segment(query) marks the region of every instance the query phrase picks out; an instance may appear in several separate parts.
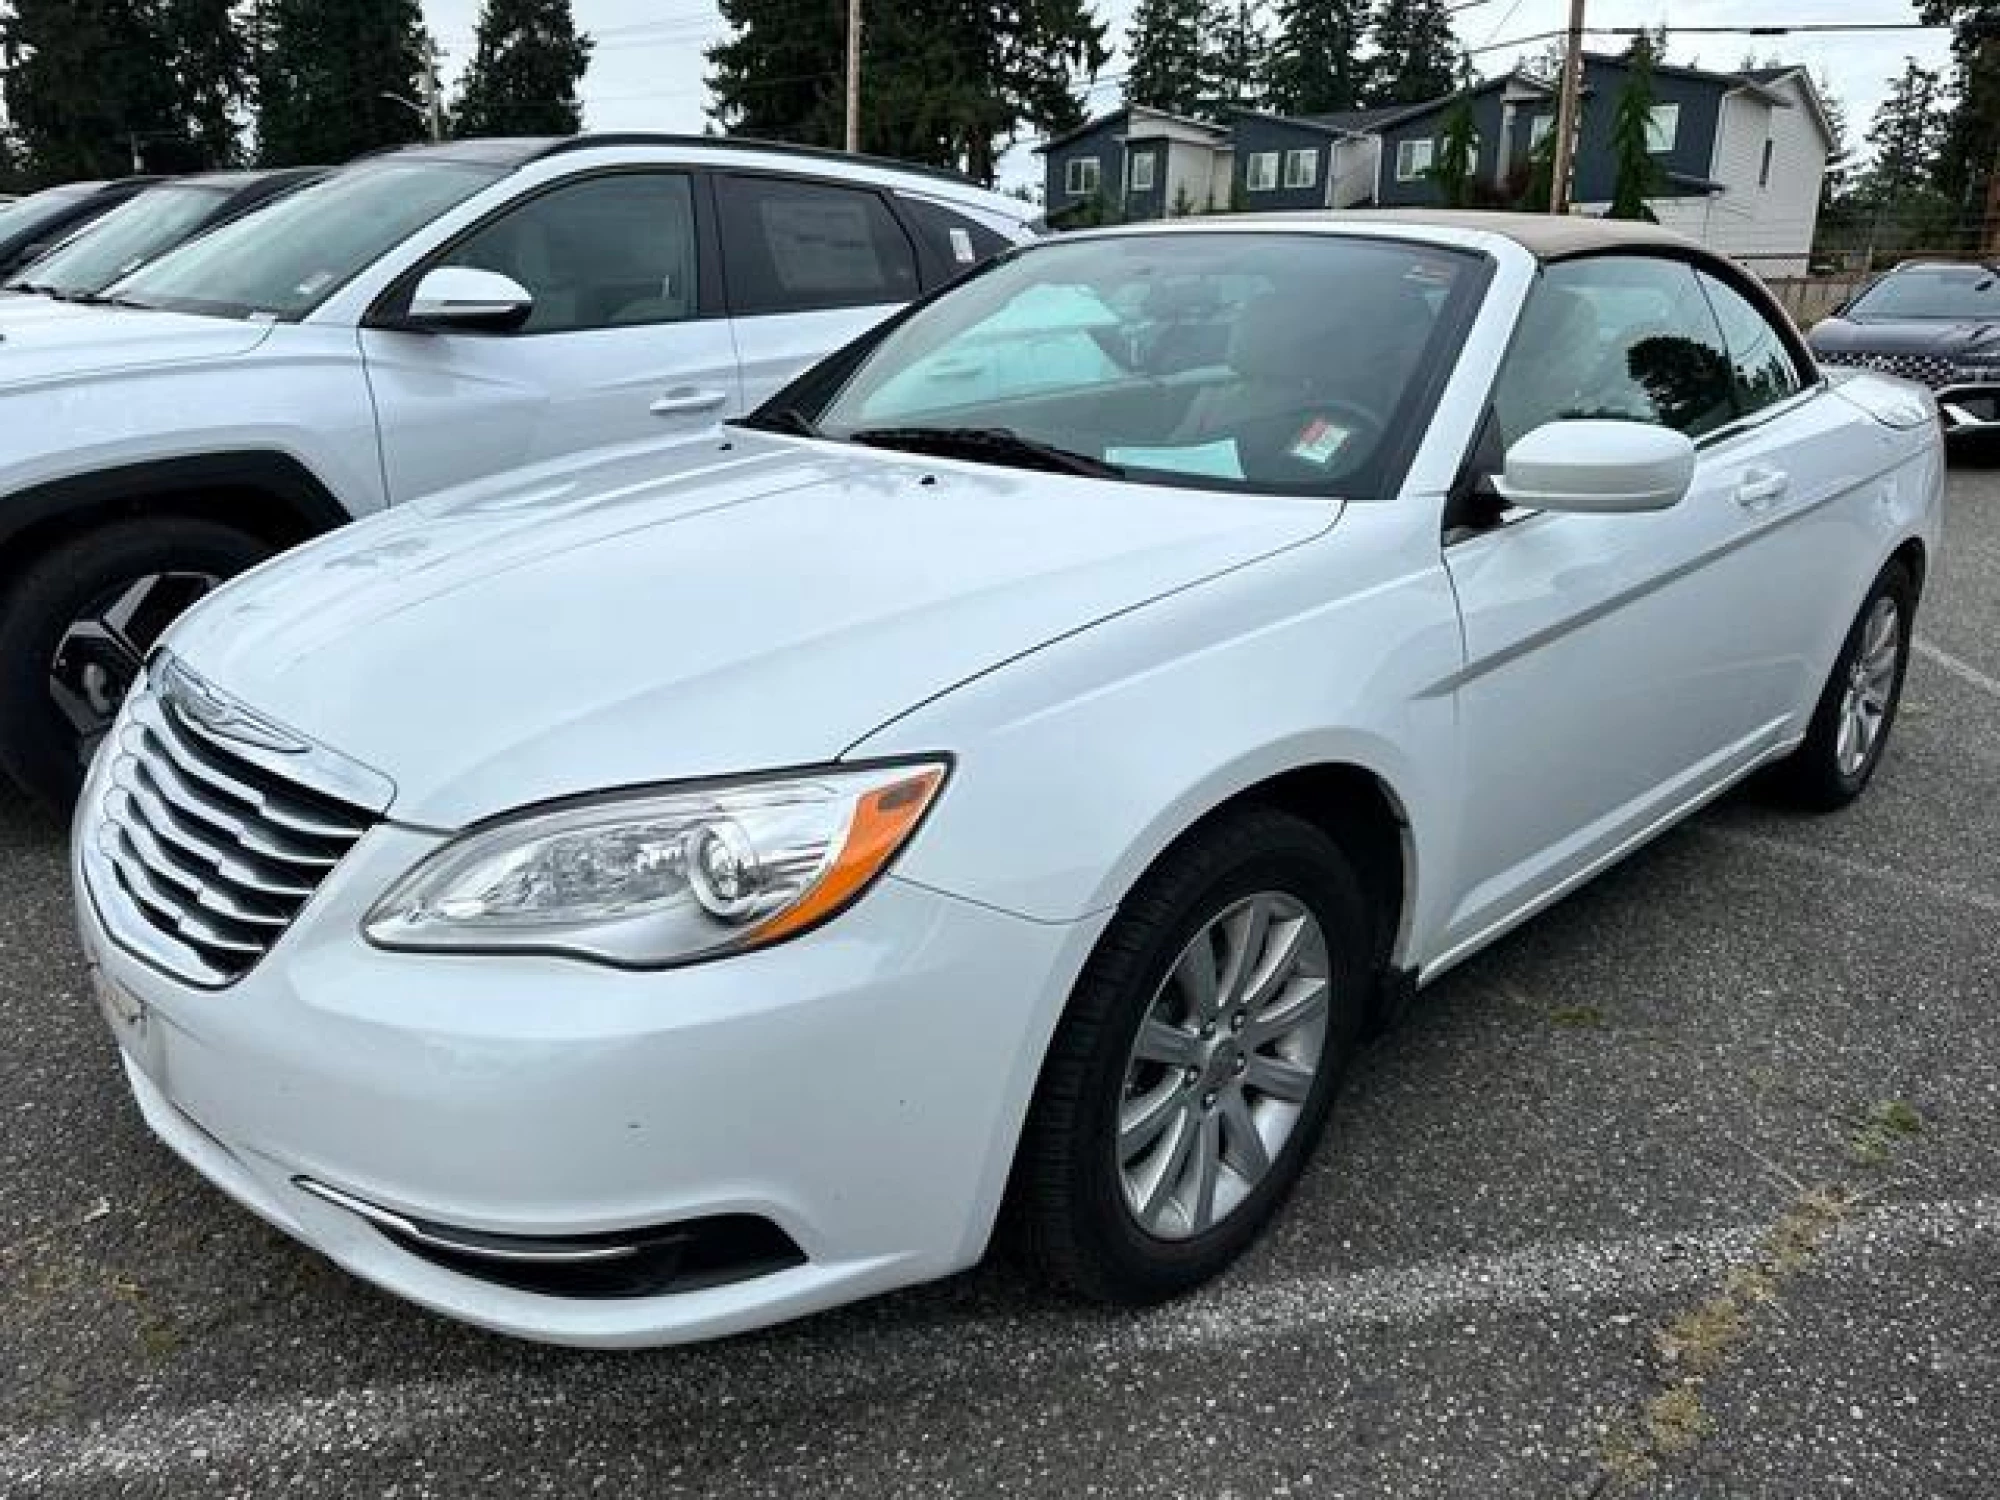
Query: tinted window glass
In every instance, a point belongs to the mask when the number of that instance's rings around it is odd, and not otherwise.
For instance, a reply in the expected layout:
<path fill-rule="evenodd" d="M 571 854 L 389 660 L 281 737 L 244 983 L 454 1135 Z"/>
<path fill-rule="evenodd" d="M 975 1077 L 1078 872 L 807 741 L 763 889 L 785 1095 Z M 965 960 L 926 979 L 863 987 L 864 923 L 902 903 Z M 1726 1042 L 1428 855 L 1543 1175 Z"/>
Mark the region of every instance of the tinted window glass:
<path fill-rule="evenodd" d="M 1355 495 L 1393 494 L 1402 437 L 1423 429 L 1427 379 L 1447 360 L 1483 279 L 1481 257 L 1429 247 L 1351 237 L 1272 233 L 1168 236 L 1139 235 L 1043 244 L 1006 259 L 914 312 L 857 361 L 832 399 L 810 412 L 829 436 L 896 443 L 881 430 L 997 429 L 1117 466 L 1132 480 L 1262 492 Z"/>
<path fill-rule="evenodd" d="M 583 180 L 545 192 L 480 228 L 443 257 L 441 264 L 490 270 L 512 278 L 532 294 L 535 307 L 519 333 L 555 333 L 677 321 L 697 315 L 697 243 L 691 182 L 684 174 L 622 173 Z"/>
<path fill-rule="evenodd" d="M 1929 266 L 1901 269 L 1883 278 L 1856 299 L 1847 316 L 1866 319 L 1986 319 L 2000 317 L 2000 274 L 1979 266 Z"/>
<path fill-rule="evenodd" d="M 458 162 L 387 160 L 346 169 L 170 251 L 114 285 L 115 294 L 143 303 L 183 311 L 234 316 L 302 317 L 417 229 L 496 180 L 501 170 Z"/>
<path fill-rule="evenodd" d="M 1699 277 L 1720 323 L 1732 366 L 1734 393 L 1739 413 L 1748 413 L 1786 399 L 1801 390 L 1803 381 L 1782 335 L 1765 313 L 1735 288 L 1703 272 Z"/>
<path fill-rule="evenodd" d="M 1650 422 L 1697 436 L 1733 418 L 1731 366 L 1717 321 L 1692 269 L 1681 262 L 1624 255 L 1563 262 L 1547 267 L 1532 293 L 1496 387 L 1495 406 L 1503 441 L 1509 444 L 1546 422 L 1571 418 L 1605 418 Z"/>
<path fill-rule="evenodd" d="M 919 290 L 913 247 L 884 201 L 871 191 L 779 179 L 727 177 L 719 179 L 725 262 L 733 312 L 743 315 L 906 301 Z"/>
<path fill-rule="evenodd" d="M 1008 247 L 1006 238 L 960 213 L 924 200 L 899 196 L 899 207 L 917 238 L 924 256 L 927 285 L 942 285 Z"/>
<path fill-rule="evenodd" d="M 148 189 L 87 226 L 84 230 L 19 273 L 18 282 L 65 292 L 94 292 L 181 241 L 227 201 L 223 190 L 189 185 L 168 185 Z"/>

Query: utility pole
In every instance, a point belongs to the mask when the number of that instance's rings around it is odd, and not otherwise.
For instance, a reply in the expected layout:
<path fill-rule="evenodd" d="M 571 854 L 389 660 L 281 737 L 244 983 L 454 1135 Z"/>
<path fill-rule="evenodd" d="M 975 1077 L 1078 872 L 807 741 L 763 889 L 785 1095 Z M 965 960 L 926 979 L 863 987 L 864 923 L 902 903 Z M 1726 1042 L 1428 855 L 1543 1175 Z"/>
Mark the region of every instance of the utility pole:
<path fill-rule="evenodd" d="M 1563 65 L 1561 70 L 1549 210 L 1553 214 L 1566 215 L 1570 211 L 1571 189 L 1583 70 L 1582 47 L 1585 0 L 1571 0 Z"/>
<path fill-rule="evenodd" d="M 434 38 L 425 33 L 424 42 L 423 72 L 419 81 L 422 109 L 430 139 L 434 143 L 442 141 L 445 133 L 442 91 L 439 73 L 441 52 Z"/>
<path fill-rule="evenodd" d="M 848 0 L 847 19 L 847 43 L 845 77 L 845 117 L 844 146 L 849 153 L 858 152 L 860 148 L 860 87 L 862 23 L 861 0 Z"/>

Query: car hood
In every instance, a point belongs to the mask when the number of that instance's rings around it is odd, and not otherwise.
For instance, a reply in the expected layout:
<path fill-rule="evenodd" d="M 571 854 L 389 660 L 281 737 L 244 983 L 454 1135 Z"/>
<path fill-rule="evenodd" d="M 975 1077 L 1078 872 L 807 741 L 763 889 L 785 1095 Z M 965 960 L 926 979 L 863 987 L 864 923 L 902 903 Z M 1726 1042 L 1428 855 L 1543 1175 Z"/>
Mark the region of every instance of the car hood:
<path fill-rule="evenodd" d="M 1970 319 L 1966 320 L 1916 319 L 1889 320 L 1828 318 L 1813 326 L 1808 341 L 1816 352 L 1829 355 L 1844 353 L 1955 355 L 1975 350 L 2000 352 L 2000 320 Z"/>
<path fill-rule="evenodd" d="M 156 311 L 65 303 L 34 295 L 9 296 L 0 301 L 0 388 L 10 388 L 141 367 L 234 356 L 252 350 L 270 334 L 270 324 Z"/>
<path fill-rule="evenodd" d="M 1338 517 L 1337 505 L 1132 485 L 918 458 L 740 432 L 729 440 L 618 454 L 472 487 L 361 523 L 264 566 L 214 595 L 174 627 L 166 644 L 202 678 L 270 717 L 381 772 L 397 785 L 393 817 L 446 829 L 535 801 L 606 788 L 829 762 L 890 719 L 972 677 L 1070 632 L 1320 534 Z"/>

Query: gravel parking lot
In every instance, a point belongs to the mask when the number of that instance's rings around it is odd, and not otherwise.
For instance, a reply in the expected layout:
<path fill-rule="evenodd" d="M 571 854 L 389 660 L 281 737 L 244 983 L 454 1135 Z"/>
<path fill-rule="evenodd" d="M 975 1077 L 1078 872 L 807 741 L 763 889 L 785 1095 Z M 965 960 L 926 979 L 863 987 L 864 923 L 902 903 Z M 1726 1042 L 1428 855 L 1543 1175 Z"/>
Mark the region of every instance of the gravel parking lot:
<path fill-rule="evenodd" d="M 84 989 L 58 829 L 11 801 L 0 812 L 0 1493 L 26 1495 L 946 1495 L 1989 1496 L 2000 1492 L 2000 1026 L 2000 469 L 1969 461 L 1954 471 L 1948 555 L 1932 573 L 1899 734 L 1873 792 L 1849 813 L 1814 821 L 1736 796 L 1451 976 L 1358 1065 L 1327 1142 L 1277 1231 L 1236 1272 L 1193 1300 L 1130 1317 L 1053 1301 L 1002 1265 L 777 1331 L 701 1348 L 612 1356 L 529 1347 L 456 1327 L 376 1294 L 233 1207 L 149 1139 Z"/>

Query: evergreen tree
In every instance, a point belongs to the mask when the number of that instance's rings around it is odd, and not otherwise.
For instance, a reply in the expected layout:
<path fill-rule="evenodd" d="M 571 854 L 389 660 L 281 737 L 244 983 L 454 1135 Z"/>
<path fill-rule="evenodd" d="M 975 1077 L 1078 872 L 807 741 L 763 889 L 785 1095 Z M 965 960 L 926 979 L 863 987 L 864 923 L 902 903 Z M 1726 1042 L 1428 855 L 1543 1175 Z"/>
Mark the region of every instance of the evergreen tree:
<path fill-rule="evenodd" d="M 1461 93 L 1442 121 L 1437 158 L 1425 174 L 1438 186 L 1447 207 L 1460 208 L 1470 204 L 1476 173 L 1478 138 L 1469 94 Z"/>
<path fill-rule="evenodd" d="M 1652 221 L 1655 217 L 1645 201 L 1659 191 L 1664 173 L 1651 149 L 1650 132 L 1651 113 L 1658 99 L 1653 84 L 1653 56 L 1651 47 L 1637 44 L 1627 52 L 1626 80 L 1615 102 L 1610 128 L 1610 142 L 1615 168 L 1613 191 L 1608 218 Z"/>
<path fill-rule="evenodd" d="M 157 7 L 142 0 L 13 0 L 4 21 L 4 100 L 25 174 L 32 184 L 117 175 L 131 170 L 132 157 L 151 143 L 174 140 L 180 135 L 172 79 L 158 61 L 166 51 Z"/>
<path fill-rule="evenodd" d="M 1371 71 L 1359 56 L 1369 23 L 1370 0 L 1277 0 L 1275 36 L 1270 49 L 1266 89 L 1270 109 L 1283 114 L 1316 114 L 1355 109 L 1364 102 Z"/>
<path fill-rule="evenodd" d="M 267 165 L 338 164 L 366 151 L 423 138 L 426 124 L 415 110 L 384 95 L 419 101 L 427 50 L 417 0 L 266 0 L 263 51 L 259 67 L 259 155 Z"/>
<path fill-rule="evenodd" d="M 1369 102 L 1381 105 L 1415 103 L 1439 98 L 1452 92 L 1460 54 L 1446 0 L 1381 0 L 1374 19 L 1375 71 Z"/>
<path fill-rule="evenodd" d="M 1823 68 L 1817 80 L 1817 92 L 1831 135 L 1827 164 L 1822 184 L 1822 211 L 1829 209 L 1849 191 L 1854 168 L 1850 127 L 1845 102 L 1834 90 L 1830 77 Z"/>
<path fill-rule="evenodd" d="M 163 0 L 162 21 L 180 125 L 200 162 L 211 167 L 233 166 L 241 159 L 242 118 L 250 100 L 256 57 L 237 0 Z"/>
<path fill-rule="evenodd" d="M 2000 157 L 2000 0 L 1922 0 L 1920 10 L 1925 23 L 1952 26 L 1953 82 L 1954 104 L 1937 166 L 1937 186 L 1964 210 L 1975 215 L 1986 213 L 1996 162 Z M 1974 247 L 1992 251 L 1994 244 Z"/>
<path fill-rule="evenodd" d="M 1258 110 L 1265 106 L 1264 62 L 1270 43 L 1264 22 L 1253 0 L 1237 0 L 1233 12 L 1220 6 L 1211 27 L 1206 68 L 1209 92 L 1202 114 L 1221 121 L 1237 110 Z"/>
<path fill-rule="evenodd" d="M 1103 27 L 1091 16 L 1086 0 L 1014 0 L 990 7 L 967 0 L 909 0 L 868 16 L 863 30 L 861 144 L 866 151 L 964 171 L 982 181 L 992 181 L 999 152 L 1026 126 L 1048 133 L 1069 128 L 1082 120 L 1071 79 L 1094 76 L 1107 58 Z M 842 73 L 845 50 L 845 8 L 831 2 L 801 11 L 798 0 L 719 0 L 733 35 L 708 51 L 712 119 L 724 132 L 836 146 L 844 136 Z"/>
<path fill-rule="evenodd" d="M 1950 127 L 1944 111 L 1944 90 L 1939 74 L 1908 57 L 1904 70 L 1875 114 L 1866 136 L 1873 158 L 1856 191 L 1872 208 L 1892 210 L 1933 185 Z"/>
<path fill-rule="evenodd" d="M 576 31 L 570 0 L 484 0 L 477 23 L 475 50 L 453 110 L 453 132 L 458 136 L 572 134 L 580 128 L 583 117 L 576 90 L 589 65 L 592 42 Z"/>
<path fill-rule="evenodd" d="M 1126 101 L 1190 117 L 1201 113 L 1211 96 L 1209 72 L 1210 55 L 1206 39 L 1212 17 L 1208 0 L 1139 0 L 1126 41 L 1130 62 L 1125 87 Z"/>

